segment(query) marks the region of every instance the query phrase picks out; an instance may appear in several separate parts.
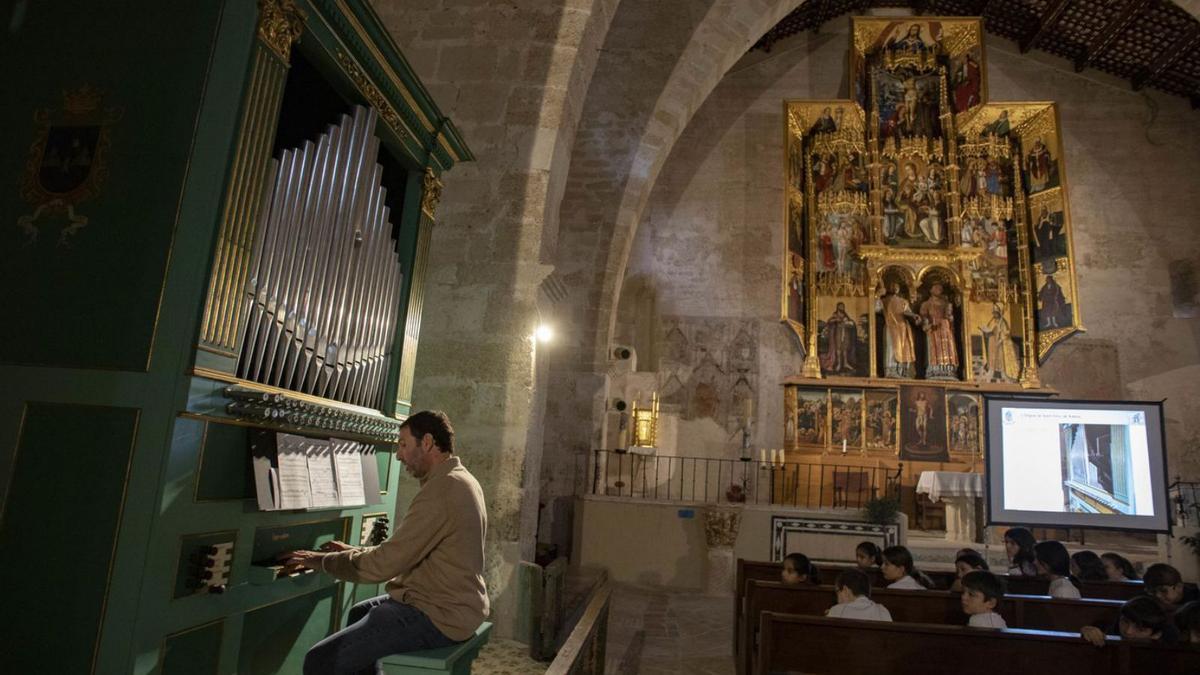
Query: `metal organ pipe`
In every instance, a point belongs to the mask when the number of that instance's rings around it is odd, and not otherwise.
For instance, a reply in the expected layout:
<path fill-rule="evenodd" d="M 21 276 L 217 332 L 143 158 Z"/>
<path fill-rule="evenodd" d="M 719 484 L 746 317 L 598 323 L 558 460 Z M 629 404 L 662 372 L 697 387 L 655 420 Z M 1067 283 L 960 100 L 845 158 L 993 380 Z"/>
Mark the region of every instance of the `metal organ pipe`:
<path fill-rule="evenodd" d="M 344 116 L 314 142 L 281 152 L 279 158 L 270 162 L 263 220 L 253 246 L 251 273 L 245 289 L 248 299 L 238 375 L 248 380 L 367 407 L 383 408 L 385 382 L 395 334 L 399 290 L 402 278 L 378 157 L 379 140 L 373 136 L 378 114 L 372 109 L 356 106 L 352 116 Z"/>

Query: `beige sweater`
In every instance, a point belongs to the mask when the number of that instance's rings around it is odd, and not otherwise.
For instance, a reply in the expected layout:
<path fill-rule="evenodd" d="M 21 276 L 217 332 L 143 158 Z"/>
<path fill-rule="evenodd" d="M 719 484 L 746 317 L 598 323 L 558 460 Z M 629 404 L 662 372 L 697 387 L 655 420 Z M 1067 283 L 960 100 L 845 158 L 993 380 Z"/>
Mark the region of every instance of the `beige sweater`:
<path fill-rule="evenodd" d="M 439 630 L 451 639 L 460 641 L 470 638 L 489 613 L 489 602 L 483 577 L 484 548 L 487 520 L 483 493 L 478 483 L 454 455 L 429 471 L 403 520 L 390 538 L 379 546 L 362 548 L 326 555 L 322 568 L 337 579 L 362 583 L 388 582 L 385 588 L 393 599 L 413 606 L 425 613 Z"/>

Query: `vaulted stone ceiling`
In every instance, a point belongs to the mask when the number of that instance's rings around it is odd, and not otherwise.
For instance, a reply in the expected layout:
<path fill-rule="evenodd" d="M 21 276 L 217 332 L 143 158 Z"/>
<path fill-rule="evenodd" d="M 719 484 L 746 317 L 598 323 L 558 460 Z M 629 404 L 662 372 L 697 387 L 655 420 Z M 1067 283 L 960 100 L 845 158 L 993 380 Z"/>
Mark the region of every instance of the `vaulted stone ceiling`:
<path fill-rule="evenodd" d="M 982 16 L 987 32 L 1016 41 L 1023 52 L 1036 48 L 1070 60 L 1078 72 L 1091 67 L 1128 80 L 1135 90 L 1150 87 L 1189 99 L 1194 107 L 1200 107 L 1200 21 L 1179 5 L 1163 0 L 818 0 L 804 3 L 779 22 L 756 43 L 754 48 L 769 51 L 774 42 L 791 35 L 818 28 L 828 20 L 874 7 L 911 7 L 917 14 L 948 16 Z"/>

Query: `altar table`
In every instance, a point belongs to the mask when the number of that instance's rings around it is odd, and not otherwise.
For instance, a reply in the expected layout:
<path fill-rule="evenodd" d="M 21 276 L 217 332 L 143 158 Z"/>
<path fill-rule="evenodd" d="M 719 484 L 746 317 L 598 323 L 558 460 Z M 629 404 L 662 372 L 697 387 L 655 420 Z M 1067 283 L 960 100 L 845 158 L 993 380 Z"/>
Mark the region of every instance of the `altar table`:
<path fill-rule="evenodd" d="M 978 540 L 975 524 L 976 510 L 976 500 L 984 496 L 984 488 L 981 474 L 977 473 L 926 471 L 920 474 L 916 488 L 918 494 L 926 493 L 931 501 L 942 501 L 946 506 L 946 540 L 974 542 Z"/>

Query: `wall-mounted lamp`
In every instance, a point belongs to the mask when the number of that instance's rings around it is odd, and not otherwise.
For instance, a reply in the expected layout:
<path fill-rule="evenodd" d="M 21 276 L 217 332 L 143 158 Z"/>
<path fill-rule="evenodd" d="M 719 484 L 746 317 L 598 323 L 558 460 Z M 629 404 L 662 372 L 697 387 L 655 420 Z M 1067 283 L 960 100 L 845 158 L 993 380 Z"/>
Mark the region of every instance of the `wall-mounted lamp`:
<path fill-rule="evenodd" d="M 636 399 L 632 406 L 633 434 L 632 445 L 638 447 L 645 447 L 649 448 L 656 447 L 657 435 L 657 425 L 659 413 L 659 399 L 656 393 L 652 393 L 650 407 L 640 408 Z"/>

